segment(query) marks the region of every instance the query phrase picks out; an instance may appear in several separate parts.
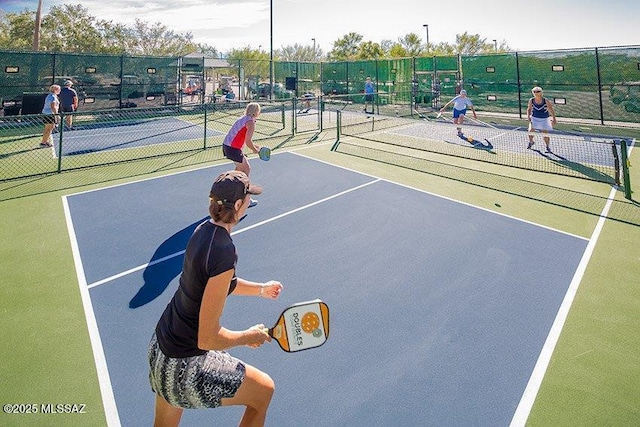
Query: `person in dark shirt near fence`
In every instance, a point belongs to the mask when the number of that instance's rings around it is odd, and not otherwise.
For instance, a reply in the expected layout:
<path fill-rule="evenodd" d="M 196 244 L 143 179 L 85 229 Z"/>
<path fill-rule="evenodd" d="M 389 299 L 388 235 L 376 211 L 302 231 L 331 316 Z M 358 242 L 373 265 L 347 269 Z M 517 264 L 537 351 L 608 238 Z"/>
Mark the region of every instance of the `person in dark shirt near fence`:
<path fill-rule="evenodd" d="M 64 88 L 62 88 L 59 96 L 60 102 L 61 111 L 64 113 L 72 113 L 76 111 L 78 106 L 78 96 L 76 91 L 72 88 L 73 82 L 67 79 L 64 83 Z M 69 114 L 65 116 L 65 121 L 68 129 L 71 130 L 73 122 L 73 114 Z"/>

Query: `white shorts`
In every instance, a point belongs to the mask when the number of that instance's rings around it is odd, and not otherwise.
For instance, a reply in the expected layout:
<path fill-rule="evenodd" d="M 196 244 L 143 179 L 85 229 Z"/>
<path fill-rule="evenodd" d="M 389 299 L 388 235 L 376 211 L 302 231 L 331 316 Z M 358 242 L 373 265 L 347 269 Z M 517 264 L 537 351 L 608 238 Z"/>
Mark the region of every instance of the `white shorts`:
<path fill-rule="evenodd" d="M 553 129 L 551 119 L 551 117 L 543 118 L 531 117 L 530 130 L 531 131 L 535 130 L 542 131 L 552 131 Z"/>

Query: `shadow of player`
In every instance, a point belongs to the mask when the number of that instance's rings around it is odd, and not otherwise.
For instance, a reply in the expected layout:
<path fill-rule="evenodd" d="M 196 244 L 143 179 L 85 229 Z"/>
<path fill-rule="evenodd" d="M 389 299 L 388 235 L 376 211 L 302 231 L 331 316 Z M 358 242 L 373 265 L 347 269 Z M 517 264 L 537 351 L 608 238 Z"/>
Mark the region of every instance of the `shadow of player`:
<path fill-rule="evenodd" d="M 470 144 L 474 148 L 489 151 L 493 150 L 494 147 L 491 142 L 487 139 L 485 139 L 485 143 L 481 142 L 482 141 L 477 140 L 470 136 L 465 136 L 464 134 L 460 133 L 458 135 L 459 138 L 464 140 Z"/>
<path fill-rule="evenodd" d="M 163 293 L 173 279 L 181 273 L 184 257 L 185 249 L 190 238 L 198 225 L 210 218 L 208 216 L 195 222 L 175 233 L 167 239 L 157 248 L 143 273 L 144 284 L 130 301 L 129 308 L 138 308 L 152 301 Z"/>
<path fill-rule="evenodd" d="M 544 152 L 538 149 L 533 149 L 532 151 L 536 152 L 541 156 L 558 165 L 563 168 L 570 169 L 595 181 L 604 182 L 612 185 L 616 184 L 614 177 L 597 170 L 584 164 L 572 161 L 560 155 L 550 151 Z"/>

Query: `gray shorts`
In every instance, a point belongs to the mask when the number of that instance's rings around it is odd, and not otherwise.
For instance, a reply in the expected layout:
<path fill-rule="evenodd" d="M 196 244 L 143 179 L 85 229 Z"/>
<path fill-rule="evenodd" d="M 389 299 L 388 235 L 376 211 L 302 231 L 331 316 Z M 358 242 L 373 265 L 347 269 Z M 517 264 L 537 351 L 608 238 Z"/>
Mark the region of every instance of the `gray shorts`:
<path fill-rule="evenodd" d="M 234 396 L 245 378 L 245 366 L 243 362 L 222 351 L 209 351 L 203 355 L 183 358 L 172 358 L 165 355 L 159 347 L 155 333 L 154 333 L 149 345 L 148 356 L 150 368 L 149 377 L 152 390 L 174 406 L 187 409 L 208 408 L 214 408 L 220 406 L 222 398 L 229 398 Z"/>

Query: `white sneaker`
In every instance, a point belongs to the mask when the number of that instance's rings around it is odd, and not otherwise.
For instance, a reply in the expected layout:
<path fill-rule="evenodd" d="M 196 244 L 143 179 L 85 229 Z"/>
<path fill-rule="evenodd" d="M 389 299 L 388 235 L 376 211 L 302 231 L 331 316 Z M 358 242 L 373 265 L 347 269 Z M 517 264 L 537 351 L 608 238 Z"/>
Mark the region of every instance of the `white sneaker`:
<path fill-rule="evenodd" d="M 259 203 L 256 200 L 252 199 L 250 199 L 250 203 L 248 207 L 250 208 L 255 206 Z"/>

